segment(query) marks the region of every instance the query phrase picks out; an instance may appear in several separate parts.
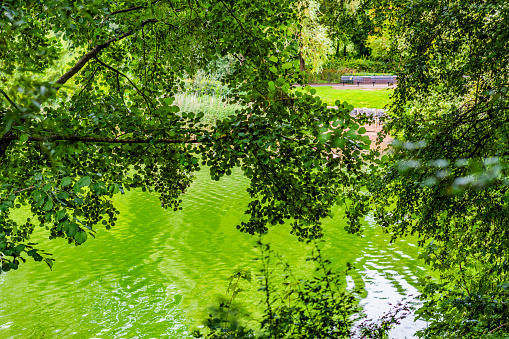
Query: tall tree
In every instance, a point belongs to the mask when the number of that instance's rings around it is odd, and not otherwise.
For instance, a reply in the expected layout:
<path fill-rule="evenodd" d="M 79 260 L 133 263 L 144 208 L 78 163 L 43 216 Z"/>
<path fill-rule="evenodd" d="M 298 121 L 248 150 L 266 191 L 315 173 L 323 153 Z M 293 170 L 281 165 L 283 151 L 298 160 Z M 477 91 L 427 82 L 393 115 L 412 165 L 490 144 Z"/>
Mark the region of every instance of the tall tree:
<path fill-rule="evenodd" d="M 395 47 L 407 46 L 402 55 L 402 67 L 385 131 L 399 140 L 392 152 L 385 156 L 386 165 L 372 187 L 377 207 L 377 220 L 396 237 L 417 233 L 425 250 L 424 259 L 443 276 L 440 283 L 430 282 L 425 289 L 426 304 L 419 313 L 432 324 L 421 335 L 428 337 L 472 337 L 487 336 L 490 332 L 509 331 L 507 324 L 509 294 L 507 289 L 509 245 L 509 193 L 507 185 L 509 106 L 506 95 L 508 88 L 507 57 L 509 50 L 509 4 L 504 1 L 422 1 L 410 3 L 397 1 L 374 1 L 378 11 L 386 13 Z"/>
<path fill-rule="evenodd" d="M 269 226 L 291 221 L 293 234 L 302 238 L 321 236 L 320 220 L 330 214 L 331 206 L 339 200 L 355 199 L 363 153 L 369 141 L 349 114 L 351 107 L 339 103 L 339 110 L 332 110 L 309 92 L 292 90 L 292 84 L 302 83 L 302 77 L 285 42 L 289 27 L 299 23 L 294 1 L 202 1 L 192 0 L 120 1 L 2 0 L 0 4 L 0 101 L 0 245 L 2 270 L 16 269 L 27 257 L 52 264 L 52 258 L 29 240 L 37 227 L 44 227 L 50 238 L 61 237 L 78 246 L 94 235 L 97 224 L 114 227 L 118 212 L 111 201 L 113 195 L 135 187 L 158 192 L 163 207 L 178 209 L 184 192 L 193 179 L 193 173 L 205 165 L 215 181 L 239 166 L 250 181 L 248 191 L 252 199 L 246 211 L 250 219 L 236 227 L 247 233 L 265 233 Z M 226 55 L 238 59 L 237 67 L 224 80 L 235 94 L 229 99 L 244 105 L 235 115 L 211 125 L 200 122 L 203 112 L 183 113 L 172 102 L 183 77 Z M 27 220 L 16 219 L 13 212 L 25 206 L 34 215 Z M 352 227 L 358 227 L 357 211 L 351 209 Z"/>
<path fill-rule="evenodd" d="M 300 67 L 301 72 L 306 70 L 306 63 L 310 72 L 317 72 L 321 71 L 323 65 L 332 51 L 332 42 L 329 36 L 328 28 L 322 24 L 324 14 L 320 12 L 320 5 L 318 1 L 311 0 L 307 0 L 299 3 L 298 7 L 299 19 L 296 25 L 298 28 L 298 36 Z"/>

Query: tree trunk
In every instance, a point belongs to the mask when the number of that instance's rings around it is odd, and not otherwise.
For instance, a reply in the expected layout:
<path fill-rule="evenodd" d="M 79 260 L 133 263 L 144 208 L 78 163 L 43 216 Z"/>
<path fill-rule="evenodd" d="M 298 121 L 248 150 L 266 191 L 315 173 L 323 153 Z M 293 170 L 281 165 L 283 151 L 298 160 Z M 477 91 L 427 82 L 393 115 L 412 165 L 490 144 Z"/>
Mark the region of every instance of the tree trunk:
<path fill-rule="evenodd" d="M 299 52 L 300 68 L 301 73 L 302 72 L 305 71 L 305 61 L 303 57 L 302 58 L 302 54 L 303 53 Z"/>

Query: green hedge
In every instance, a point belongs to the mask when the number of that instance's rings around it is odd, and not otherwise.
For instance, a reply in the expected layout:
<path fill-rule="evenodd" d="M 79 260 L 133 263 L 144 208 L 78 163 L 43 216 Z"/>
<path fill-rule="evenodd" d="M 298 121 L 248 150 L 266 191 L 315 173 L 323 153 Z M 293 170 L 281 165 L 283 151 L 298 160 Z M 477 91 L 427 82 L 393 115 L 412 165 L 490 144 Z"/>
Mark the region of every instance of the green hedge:
<path fill-rule="evenodd" d="M 393 74 L 397 68 L 397 64 L 391 61 L 372 60 L 367 58 L 361 57 L 356 58 L 350 57 L 343 58 L 333 57 L 325 64 L 322 71 L 318 73 L 310 74 L 308 81 L 311 83 L 341 83 L 341 76 L 354 74 L 357 75 L 370 75 Z"/>

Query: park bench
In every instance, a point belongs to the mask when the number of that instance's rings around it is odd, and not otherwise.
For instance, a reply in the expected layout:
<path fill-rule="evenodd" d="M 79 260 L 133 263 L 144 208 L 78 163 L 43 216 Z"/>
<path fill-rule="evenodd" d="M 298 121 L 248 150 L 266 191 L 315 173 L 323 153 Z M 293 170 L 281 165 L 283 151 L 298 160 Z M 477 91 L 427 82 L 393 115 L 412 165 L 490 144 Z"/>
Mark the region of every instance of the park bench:
<path fill-rule="evenodd" d="M 341 76 L 341 82 L 343 85 L 348 84 L 357 84 L 358 86 L 361 84 L 373 84 L 371 85 L 386 83 L 389 85 L 397 83 L 396 82 L 397 77 L 395 76 L 356 76 L 350 75 L 352 76 Z"/>
<path fill-rule="evenodd" d="M 350 113 L 351 116 L 356 117 L 360 115 L 365 115 L 370 120 L 374 123 L 373 127 L 377 128 L 381 125 L 381 121 L 383 121 L 383 117 L 385 116 L 385 110 L 383 109 L 379 109 L 359 108 L 354 108 Z"/>
<path fill-rule="evenodd" d="M 362 76 L 353 76 L 352 79 L 353 77 L 353 82 L 356 83 L 357 83 L 358 87 L 360 83 L 364 83 L 364 78 L 366 77 Z"/>
<path fill-rule="evenodd" d="M 343 85 L 346 83 L 352 83 L 353 85 L 353 76 L 341 76 L 341 81 Z"/>
<path fill-rule="evenodd" d="M 369 82 L 371 77 L 359 76 L 341 76 L 341 81 L 343 85 L 346 83 L 351 84 L 355 84 L 355 83 L 359 86 L 360 83 L 367 83 Z"/>
<path fill-rule="evenodd" d="M 397 76 L 373 76 L 372 75 L 371 80 L 373 82 L 373 86 L 376 82 L 376 84 L 386 83 L 389 85 L 396 83 Z"/>

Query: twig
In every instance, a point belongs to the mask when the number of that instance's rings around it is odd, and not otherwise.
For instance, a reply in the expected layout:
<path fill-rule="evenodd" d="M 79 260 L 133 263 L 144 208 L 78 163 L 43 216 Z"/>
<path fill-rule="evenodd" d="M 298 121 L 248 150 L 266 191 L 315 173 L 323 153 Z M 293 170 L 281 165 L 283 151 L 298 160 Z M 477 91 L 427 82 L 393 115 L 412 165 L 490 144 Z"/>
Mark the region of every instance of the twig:
<path fill-rule="evenodd" d="M 133 83 L 129 77 L 121 72 L 110 66 L 106 64 L 97 58 L 97 56 L 94 56 L 95 59 L 103 66 L 114 72 L 118 75 L 120 75 L 127 79 L 128 81 L 137 91 L 143 98 L 147 105 L 147 107 L 150 111 L 150 103 L 148 99 L 142 91 Z"/>
<path fill-rule="evenodd" d="M 29 136 L 28 141 L 44 142 L 59 141 L 82 142 L 91 143 L 133 144 L 156 143 L 170 144 L 187 143 L 202 143 L 201 141 L 194 139 L 162 139 L 140 138 L 121 139 L 113 138 L 90 137 L 76 136 L 67 136 L 54 135 L 50 136 L 43 137 L 37 136 Z M 0 139 L 0 144 L 12 141 L 19 138 L 14 136 L 10 136 Z M 220 140 L 226 138 L 226 136 L 215 139 Z"/>
<path fill-rule="evenodd" d="M 23 189 L 22 189 L 12 192 L 12 194 L 16 194 L 26 191 L 30 190 L 35 188 L 35 186 L 30 186 L 30 187 Z"/>
<path fill-rule="evenodd" d="M 220 1 L 224 6 L 230 14 L 237 22 L 243 31 L 249 35 L 253 38 L 255 38 L 252 34 L 245 29 L 240 21 L 233 13 L 231 9 L 227 6 L 223 0 L 220 0 Z"/>
<path fill-rule="evenodd" d="M 83 88 L 79 93 L 78 96 L 82 96 L 81 95 L 83 92 L 88 86 L 94 77 L 96 73 L 99 68 L 100 67 L 96 67 L 96 68 L 93 72 L 91 76 L 84 87 Z"/>
<path fill-rule="evenodd" d="M 506 323 L 497 327 L 489 332 L 490 333 L 492 333 L 497 330 L 508 325 L 509 325 L 509 322 Z"/>

